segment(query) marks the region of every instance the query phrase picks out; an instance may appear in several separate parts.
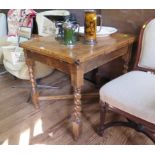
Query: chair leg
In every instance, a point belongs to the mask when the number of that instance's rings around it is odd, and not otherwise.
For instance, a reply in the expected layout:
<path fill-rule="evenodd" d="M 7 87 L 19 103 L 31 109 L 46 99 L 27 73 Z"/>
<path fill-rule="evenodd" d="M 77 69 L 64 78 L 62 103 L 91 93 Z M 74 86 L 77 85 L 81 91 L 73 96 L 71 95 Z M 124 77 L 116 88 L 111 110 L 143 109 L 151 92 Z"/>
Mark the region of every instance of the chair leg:
<path fill-rule="evenodd" d="M 2 67 L 0 74 L 0 76 L 2 76 L 7 73 L 7 72 L 3 66 L 1 64 L 0 67 Z"/>
<path fill-rule="evenodd" d="M 140 124 L 136 124 L 135 122 L 136 126 L 134 129 L 138 132 L 140 132 L 144 134 L 149 138 L 153 141 L 151 142 L 154 142 L 155 145 L 155 132 L 150 130 L 148 129 L 150 128 L 147 128 L 144 126 Z"/>
<path fill-rule="evenodd" d="M 100 125 L 98 129 L 98 134 L 101 136 L 103 136 L 104 130 L 105 126 L 104 128 L 105 124 L 105 120 L 107 109 L 107 104 L 102 102 L 101 100 L 100 103 Z"/>
<path fill-rule="evenodd" d="M 155 144 L 155 135 L 152 133 L 146 130 L 142 130 L 138 132 L 141 132 L 147 136 L 147 137 L 151 139 L 154 144 Z"/>
<path fill-rule="evenodd" d="M 155 145 L 155 134 L 152 134 L 150 138 L 150 136 L 148 136 L 154 143 Z"/>
<path fill-rule="evenodd" d="M 56 86 L 52 86 L 41 84 L 39 84 L 41 80 L 42 79 L 36 79 L 37 88 L 40 89 L 57 89 L 60 87 Z M 27 88 L 25 89 L 30 88 L 31 88 L 31 85 L 21 85 L 17 86 L 12 86 L 12 88 Z M 15 77 L 14 77 L 15 79 L 17 78 Z"/>
<path fill-rule="evenodd" d="M 7 73 L 7 71 L 4 71 L 0 73 L 0 77 L 1 76 Z"/>
<path fill-rule="evenodd" d="M 106 104 L 104 107 L 104 104 L 101 108 L 100 119 L 100 126 L 99 130 L 100 129 L 98 133 L 100 136 L 104 136 L 103 135 L 104 130 L 112 127 L 121 126 L 128 127 L 134 129 L 138 132 L 140 132 L 144 134 L 149 138 L 155 143 L 155 137 L 154 133 L 151 132 L 142 125 L 140 124 L 138 124 L 128 119 L 127 120 L 129 121 L 125 122 L 123 121 L 119 121 L 104 123 L 105 119 L 105 115 L 107 108 Z"/>
<path fill-rule="evenodd" d="M 31 102 L 31 90 L 30 93 L 28 95 L 27 102 L 26 100 L 27 103 Z"/>
<path fill-rule="evenodd" d="M 60 87 L 56 86 L 51 86 L 43 84 L 40 84 L 41 80 L 42 79 L 36 79 L 37 87 L 37 88 L 42 89 L 58 89 Z"/>

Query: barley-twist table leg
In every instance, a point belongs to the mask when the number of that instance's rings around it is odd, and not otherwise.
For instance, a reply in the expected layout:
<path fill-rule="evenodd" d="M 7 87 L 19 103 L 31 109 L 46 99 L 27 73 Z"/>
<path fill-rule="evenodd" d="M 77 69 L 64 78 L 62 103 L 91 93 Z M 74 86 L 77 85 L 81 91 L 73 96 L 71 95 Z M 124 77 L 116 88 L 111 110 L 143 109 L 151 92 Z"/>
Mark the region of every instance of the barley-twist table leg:
<path fill-rule="evenodd" d="M 74 88 L 74 105 L 72 119 L 72 127 L 74 139 L 77 140 L 80 134 L 81 126 L 81 88 Z"/>
<path fill-rule="evenodd" d="M 35 107 L 35 108 L 39 108 L 38 94 L 37 87 L 34 74 L 34 61 L 33 61 L 29 59 L 27 61 L 28 69 L 30 77 L 31 84 L 32 88 L 32 101 Z"/>

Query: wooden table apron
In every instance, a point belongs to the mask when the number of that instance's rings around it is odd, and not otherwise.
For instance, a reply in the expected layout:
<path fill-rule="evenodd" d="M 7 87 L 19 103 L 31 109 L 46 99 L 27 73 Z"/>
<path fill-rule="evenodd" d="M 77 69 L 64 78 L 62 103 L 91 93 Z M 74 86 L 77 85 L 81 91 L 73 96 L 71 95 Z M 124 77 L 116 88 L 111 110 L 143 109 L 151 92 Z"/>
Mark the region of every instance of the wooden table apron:
<path fill-rule="evenodd" d="M 32 88 L 32 101 L 36 108 L 39 108 L 39 100 L 47 100 L 52 99 L 52 96 L 40 96 L 37 90 L 34 72 L 34 65 L 35 65 L 34 61 L 38 61 L 48 65 L 68 74 L 71 76 L 71 83 L 74 89 L 74 96 L 73 94 L 74 102 L 74 106 L 72 116 L 72 129 L 74 140 L 78 138 L 80 134 L 81 123 L 81 87 L 83 86 L 84 80 L 83 78 L 84 74 L 119 57 L 122 57 L 124 61 L 124 69 L 123 73 L 127 71 L 130 54 L 131 48 L 135 38 L 135 36 L 117 33 L 107 37 L 102 37 L 97 39 L 97 44 L 94 46 L 86 45 L 79 41 L 76 45 L 70 48 L 60 43 L 51 37 L 43 37 L 35 38 L 31 40 L 21 43 L 20 47 L 24 48 L 25 58 L 26 58 L 26 62 L 28 66 Z"/>

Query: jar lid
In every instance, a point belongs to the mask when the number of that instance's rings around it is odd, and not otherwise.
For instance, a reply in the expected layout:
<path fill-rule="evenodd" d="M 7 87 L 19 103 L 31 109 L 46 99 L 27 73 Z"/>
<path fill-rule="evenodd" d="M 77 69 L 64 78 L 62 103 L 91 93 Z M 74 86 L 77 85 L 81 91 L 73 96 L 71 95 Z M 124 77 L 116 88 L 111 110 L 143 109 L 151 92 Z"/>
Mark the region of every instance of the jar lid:
<path fill-rule="evenodd" d="M 64 22 L 63 24 L 63 28 L 72 28 L 74 26 L 69 20 L 68 22 Z"/>
<path fill-rule="evenodd" d="M 92 9 L 87 9 L 89 10 L 85 10 L 85 12 L 96 12 L 96 10 Z"/>

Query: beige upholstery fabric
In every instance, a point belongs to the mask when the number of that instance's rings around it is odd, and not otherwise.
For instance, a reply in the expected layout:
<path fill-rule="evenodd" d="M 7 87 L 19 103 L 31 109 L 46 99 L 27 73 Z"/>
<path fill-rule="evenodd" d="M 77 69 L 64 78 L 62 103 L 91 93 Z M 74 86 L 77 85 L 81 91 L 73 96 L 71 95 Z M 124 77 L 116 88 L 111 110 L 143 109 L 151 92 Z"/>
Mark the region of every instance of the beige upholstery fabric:
<path fill-rule="evenodd" d="M 100 97 L 101 101 L 106 102 L 112 106 L 129 113 L 133 115 L 155 124 L 155 75 L 151 73 L 148 73 L 140 71 L 132 71 L 113 80 L 104 85 L 100 90 Z"/>
<path fill-rule="evenodd" d="M 20 79 L 24 79 L 27 80 L 29 79 L 29 75 L 28 68 L 25 62 L 25 59 L 23 49 L 17 46 L 4 46 L 3 49 L 3 57 L 4 55 L 3 63 L 6 70 L 13 75 Z M 46 76 L 53 72 L 53 69 L 50 69 L 52 68 L 39 62 L 36 62 L 35 67 L 35 77 L 37 78 L 41 78 Z M 15 53 L 15 49 L 18 48 L 18 49 Z"/>
<path fill-rule="evenodd" d="M 144 31 L 144 33 L 142 41 L 142 46 L 140 59 L 139 64 L 140 67 L 148 68 L 153 69 L 155 69 L 155 19 L 154 19 L 150 21 L 147 25 Z"/>

